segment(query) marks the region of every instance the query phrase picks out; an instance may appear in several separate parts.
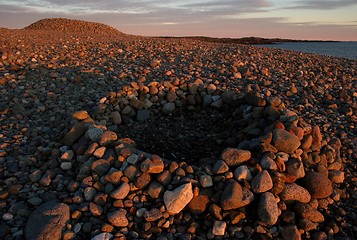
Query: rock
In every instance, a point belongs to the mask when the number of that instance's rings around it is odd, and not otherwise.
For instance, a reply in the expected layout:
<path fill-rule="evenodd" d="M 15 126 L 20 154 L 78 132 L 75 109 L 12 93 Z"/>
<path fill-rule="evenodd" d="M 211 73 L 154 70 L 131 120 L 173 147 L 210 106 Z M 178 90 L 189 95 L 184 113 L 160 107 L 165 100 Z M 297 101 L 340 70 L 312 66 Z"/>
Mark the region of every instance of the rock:
<path fill-rule="evenodd" d="M 140 122 L 144 122 L 150 118 L 150 110 L 144 109 L 140 109 L 142 110 L 138 110 L 137 113 L 136 119 Z"/>
<path fill-rule="evenodd" d="M 90 117 L 87 111 L 79 111 L 75 112 L 72 116 L 73 118 L 79 121 L 84 120 Z"/>
<path fill-rule="evenodd" d="M 214 221 L 213 227 L 212 231 L 213 235 L 218 236 L 223 236 L 225 233 L 226 226 L 226 222 L 222 221 Z"/>
<path fill-rule="evenodd" d="M 297 178 L 301 178 L 305 176 L 305 172 L 303 162 L 296 158 L 292 158 L 288 160 L 285 165 L 286 165 L 286 170 L 289 174 L 294 176 Z"/>
<path fill-rule="evenodd" d="M 266 154 L 262 159 L 260 164 L 263 169 L 270 170 L 276 170 L 278 169 L 277 165 L 274 160 L 269 157 Z"/>
<path fill-rule="evenodd" d="M 201 175 L 199 179 L 199 181 L 202 187 L 206 188 L 209 187 L 213 186 L 213 181 L 211 176 L 209 175 Z"/>
<path fill-rule="evenodd" d="M 258 205 L 258 216 L 260 220 L 264 223 L 268 225 L 273 225 L 277 222 L 279 214 L 279 209 L 277 203 L 273 194 L 269 192 L 265 192 L 261 194 Z"/>
<path fill-rule="evenodd" d="M 217 160 L 219 161 L 216 161 L 214 165 L 212 170 L 213 172 L 213 173 L 217 174 L 221 174 L 227 172 L 229 169 L 228 165 L 223 161 L 221 160 Z"/>
<path fill-rule="evenodd" d="M 192 185 L 191 183 L 186 183 L 177 188 L 172 191 L 166 190 L 168 191 L 165 191 L 163 199 L 168 213 L 173 215 L 179 213 L 192 199 L 193 198 Z"/>
<path fill-rule="evenodd" d="M 251 173 L 249 169 L 246 165 L 242 165 L 238 167 L 237 167 L 235 171 L 234 170 L 234 175 L 235 179 L 239 181 L 244 180 L 250 181 L 252 178 L 252 177 Z"/>
<path fill-rule="evenodd" d="M 213 194 L 213 191 L 210 189 L 203 189 L 202 191 L 201 189 L 198 195 L 193 197 L 193 198 L 189 203 L 186 208 L 193 214 L 197 215 L 201 214 L 205 211 L 209 204 L 210 204 L 211 200 L 210 200 Z"/>
<path fill-rule="evenodd" d="M 323 214 L 322 214 L 317 210 L 313 208 L 308 204 L 302 203 L 298 203 L 293 207 L 295 208 L 295 212 L 300 216 L 309 220 L 316 223 L 321 223 L 325 221 Z"/>
<path fill-rule="evenodd" d="M 127 183 L 125 182 L 121 184 L 118 188 L 111 192 L 110 196 L 115 199 L 123 199 L 129 194 L 130 190 L 130 185 Z"/>
<path fill-rule="evenodd" d="M 146 221 L 149 222 L 157 221 L 159 219 L 163 216 L 163 214 L 159 209 L 155 208 L 151 209 L 150 211 L 146 211 L 143 216 Z"/>
<path fill-rule="evenodd" d="M 272 179 L 269 174 L 267 170 L 264 170 L 261 172 L 256 176 L 252 179 L 251 186 L 252 191 L 256 193 L 262 193 L 272 189 L 273 185 L 273 183 Z"/>
<path fill-rule="evenodd" d="M 160 197 L 164 191 L 165 189 L 163 185 L 156 181 L 152 181 L 148 187 L 147 192 L 151 198 L 156 199 Z"/>
<path fill-rule="evenodd" d="M 80 138 L 85 132 L 88 128 L 88 126 L 86 122 L 82 121 L 75 124 L 71 129 L 65 136 L 63 140 L 63 143 L 68 146 L 70 146 Z"/>
<path fill-rule="evenodd" d="M 175 109 L 175 103 L 169 102 L 168 102 L 164 104 L 162 108 L 162 111 L 167 114 L 172 113 Z"/>
<path fill-rule="evenodd" d="M 98 128 L 91 128 L 87 130 L 85 134 L 88 139 L 94 142 L 99 142 L 101 134 L 102 135 L 104 131 L 105 130 Z"/>
<path fill-rule="evenodd" d="M 60 240 L 62 236 L 62 232 L 70 218 L 70 210 L 68 205 L 60 203 L 54 201 L 50 201 L 43 204 L 32 212 L 28 219 L 25 229 L 25 239 L 56 239 Z"/>
<path fill-rule="evenodd" d="M 145 172 L 143 173 L 136 179 L 134 183 L 136 187 L 140 189 L 144 189 L 149 183 L 150 185 L 151 178 L 150 174 Z"/>
<path fill-rule="evenodd" d="M 300 146 L 300 142 L 298 138 L 298 137 L 282 129 L 275 129 L 273 132 L 273 137 L 272 142 L 275 147 L 280 151 L 282 151 L 290 154 L 295 152 L 294 151 Z"/>
<path fill-rule="evenodd" d="M 62 162 L 60 166 L 63 171 L 64 169 L 64 171 L 72 169 L 72 163 L 70 162 Z"/>
<path fill-rule="evenodd" d="M 282 236 L 284 240 L 301 240 L 301 234 L 298 229 L 295 225 L 284 226 L 282 233 Z"/>
<path fill-rule="evenodd" d="M 144 172 L 153 173 L 157 174 L 162 172 L 164 169 L 164 164 L 163 160 L 159 157 L 158 156 L 153 159 L 154 160 L 147 159 L 141 163 L 141 171 Z"/>
<path fill-rule="evenodd" d="M 336 183 L 343 183 L 344 179 L 345 179 L 344 174 L 344 172 L 339 170 L 332 170 L 328 172 L 328 178 L 329 178 L 331 182 Z"/>
<path fill-rule="evenodd" d="M 312 198 L 321 199 L 321 198 L 325 198 L 331 195 L 333 191 L 332 183 L 331 182 L 327 177 L 320 173 L 314 172 L 307 172 L 305 176 L 302 180 L 302 186 L 308 190 Z"/>
<path fill-rule="evenodd" d="M 109 145 L 116 140 L 117 140 L 117 134 L 114 132 L 110 131 L 106 131 L 100 136 L 99 143 L 99 144 L 103 146 L 107 146 Z"/>
<path fill-rule="evenodd" d="M 126 216 L 127 212 L 127 211 L 123 209 L 119 209 L 115 211 L 110 213 L 107 213 L 107 218 L 110 223 L 111 224 L 116 227 L 124 227 L 128 226 L 129 222 Z"/>
<path fill-rule="evenodd" d="M 37 206 L 41 204 L 43 200 L 41 198 L 37 197 L 33 197 L 29 199 L 28 198 L 28 203 L 34 206 Z"/>
<path fill-rule="evenodd" d="M 243 196 L 242 188 L 240 184 L 234 180 L 228 180 L 225 185 L 224 189 L 221 195 L 220 202 L 220 206 L 221 206 L 223 210 L 229 210 L 238 208 L 242 206 L 242 202 Z"/>
<path fill-rule="evenodd" d="M 99 159 L 99 160 L 93 162 L 91 166 L 92 171 L 93 171 L 101 176 L 103 176 L 109 171 L 110 167 L 111 167 L 109 162 L 107 160 L 103 159 Z"/>
<path fill-rule="evenodd" d="M 280 196 L 283 201 L 296 201 L 304 203 L 308 203 L 311 199 L 311 196 L 308 191 L 304 188 L 294 183 L 286 183 L 285 186 L 284 190 L 281 192 Z"/>
<path fill-rule="evenodd" d="M 233 148 L 228 148 L 224 150 L 221 157 L 223 161 L 225 161 L 228 166 L 237 166 L 247 161 L 251 158 L 251 154 L 250 151 L 246 150 L 237 149 Z"/>
<path fill-rule="evenodd" d="M 111 233 L 105 232 L 106 233 L 101 233 L 93 237 L 91 240 L 110 240 L 114 237 L 113 236 Z"/>
<path fill-rule="evenodd" d="M 117 111 L 113 111 L 111 114 L 112 122 L 115 124 L 120 125 L 122 123 L 122 119 L 121 114 Z"/>

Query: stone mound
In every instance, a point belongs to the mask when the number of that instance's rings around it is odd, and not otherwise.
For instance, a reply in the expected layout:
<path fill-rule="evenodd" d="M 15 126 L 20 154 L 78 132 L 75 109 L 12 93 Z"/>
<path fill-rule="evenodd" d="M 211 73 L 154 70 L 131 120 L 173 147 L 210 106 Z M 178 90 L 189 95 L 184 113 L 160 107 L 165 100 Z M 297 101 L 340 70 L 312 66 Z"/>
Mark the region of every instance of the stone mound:
<path fill-rule="evenodd" d="M 114 237 L 132 239 L 142 238 L 161 239 L 190 239 L 196 236 L 201 238 L 249 239 L 262 233 L 273 238 L 298 239 L 322 228 L 328 206 L 340 198 L 333 186 L 344 181 L 339 149 L 342 147 L 339 139 L 323 140 L 319 127 L 310 125 L 294 112 L 287 109 L 282 101 L 276 97 L 264 98 L 252 92 L 242 95 L 233 90 L 221 89 L 213 84 L 206 85 L 199 81 L 188 83 L 175 82 L 152 82 L 147 85 L 134 83 L 118 92 L 112 92 L 102 99 L 92 118 L 86 111 L 74 112 L 75 124 L 66 135 L 61 148 L 60 167 L 65 171 L 76 171 L 76 179 L 67 185 L 70 193 L 63 201 L 70 205 L 72 219 L 65 233 L 80 239 L 110 239 Z M 229 147 L 223 138 L 218 141 L 216 147 L 223 150 L 218 154 L 213 154 L 211 158 L 192 156 L 193 161 L 171 161 L 150 150 L 150 145 L 159 140 L 154 136 L 147 136 L 141 144 L 146 150 L 138 148 L 135 141 L 140 142 L 146 133 L 141 133 L 134 127 L 143 124 L 168 118 L 172 121 L 182 118 L 189 124 L 196 120 L 185 117 L 195 114 L 217 115 L 222 121 L 229 120 L 225 131 L 232 134 Z M 210 134 L 205 135 L 211 151 L 214 146 Z M 131 131 L 133 140 L 124 136 Z M 169 149 L 178 150 L 173 144 Z M 202 150 L 191 154 L 201 154 Z M 204 144 L 197 147 L 205 148 Z"/>
<path fill-rule="evenodd" d="M 85 34 L 93 34 L 98 35 L 96 34 L 102 35 L 107 34 L 116 36 L 116 35 L 120 36 L 124 35 L 123 33 L 114 28 L 104 24 L 100 23 L 86 21 L 69 19 L 63 18 L 49 18 L 47 19 L 43 19 L 31 24 L 23 29 L 28 30 L 51 31 L 56 31 L 75 32 Z"/>

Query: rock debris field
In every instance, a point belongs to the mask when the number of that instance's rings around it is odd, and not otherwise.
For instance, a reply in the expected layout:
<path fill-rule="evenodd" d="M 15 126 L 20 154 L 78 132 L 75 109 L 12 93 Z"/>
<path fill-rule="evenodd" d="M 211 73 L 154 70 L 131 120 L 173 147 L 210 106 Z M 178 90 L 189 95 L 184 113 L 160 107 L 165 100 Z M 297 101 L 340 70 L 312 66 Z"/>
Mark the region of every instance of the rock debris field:
<path fill-rule="evenodd" d="M 357 62 L 353 60 L 234 44 L 212 43 L 183 39 L 162 39 L 127 35 L 103 24 L 65 19 L 45 19 L 18 30 L 0 29 L 0 218 L 0 239 L 83 239 L 102 240 L 125 239 L 311 239 L 357 239 L 357 178 L 356 174 L 357 144 Z"/>

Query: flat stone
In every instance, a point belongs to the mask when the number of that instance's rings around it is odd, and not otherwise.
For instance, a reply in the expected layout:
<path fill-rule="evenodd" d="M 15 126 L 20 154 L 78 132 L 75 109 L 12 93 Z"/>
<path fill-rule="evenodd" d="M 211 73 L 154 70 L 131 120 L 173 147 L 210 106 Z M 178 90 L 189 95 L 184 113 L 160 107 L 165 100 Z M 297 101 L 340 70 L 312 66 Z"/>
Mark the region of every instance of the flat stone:
<path fill-rule="evenodd" d="M 259 173 L 252 179 L 251 186 L 251 190 L 256 193 L 262 193 L 268 191 L 273 188 L 273 183 L 272 179 L 269 174 L 267 170 L 264 170 Z"/>
<path fill-rule="evenodd" d="M 273 132 L 273 137 L 272 142 L 275 147 L 280 151 L 282 151 L 290 154 L 295 152 L 294 151 L 300 146 L 300 142 L 298 138 L 298 137 L 282 129 L 275 129 Z"/>
<path fill-rule="evenodd" d="M 73 114 L 72 115 L 73 118 L 79 121 L 84 120 L 90 117 L 88 113 L 89 112 L 82 110 L 84 111 L 78 111 Z"/>
<path fill-rule="evenodd" d="M 302 178 L 302 186 L 308 190 L 312 198 L 321 199 L 321 198 L 325 198 L 331 195 L 333 191 L 332 183 L 331 182 L 326 176 L 320 173 L 314 172 L 309 172 L 311 171 L 307 172 L 304 178 Z"/>
<path fill-rule="evenodd" d="M 157 221 L 159 219 L 163 216 L 163 214 L 159 209 L 155 208 L 151 209 L 150 211 L 146 211 L 143 216 L 146 221 L 149 222 Z"/>
<path fill-rule="evenodd" d="M 167 190 L 164 194 L 164 195 L 163 199 L 168 213 L 171 214 L 176 214 L 182 211 L 182 210 L 192 199 L 193 198 L 192 185 L 191 183 L 186 183 L 177 188 L 172 191 Z"/>
<path fill-rule="evenodd" d="M 296 201 L 304 203 L 308 203 L 311 199 L 311 196 L 309 192 L 304 188 L 294 183 L 286 183 L 285 186 L 284 190 L 279 195 L 283 201 Z"/>
<path fill-rule="evenodd" d="M 119 209 L 115 211 L 110 213 L 107 213 L 107 218 L 110 224 L 111 224 L 116 227 L 124 227 L 128 226 L 129 222 L 126 216 L 127 211 L 123 209 Z"/>
<path fill-rule="evenodd" d="M 221 195 L 220 202 L 220 206 L 221 206 L 223 210 L 229 210 L 238 208 L 243 205 L 242 204 L 243 195 L 242 188 L 240 184 L 234 180 L 230 180 L 226 182 L 224 189 Z"/>
<path fill-rule="evenodd" d="M 28 198 L 28 203 L 32 204 L 30 205 L 36 206 L 40 205 L 43 201 L 41 198 L 37 197 L 33 197 L 29 199 Z"/>
<path fill-rule="evenodd" d="M 32 212 L 28 219 L 25 229 L 25 238 L 30 240 L 31 239 L 51 239 L 58 240 L 62 239 L 62 230 L 65 228 L 66 224 L 70 219 L 70 210 L 68 205 L 52 201 L 43 204 Z"/>
<path fill-rule="evenodd" d="M 251 158 L 251 154 L 250 151 L 246 150 L 237 149 L 233 148 L 228 148 L 224 150 L 221 157 L 223 161 L 225 161 L 228 166 L 237 166 L 247 161 Z"/>
<path fill-rule="evenodd" d="M 162 111 L 167 114 L 172 113 L 175 109 L 175 103 L 171 102 L 169 102 L 165 103 L 162 107 Z"/>
<path fill-rule="evenodd" d="M 105 232 L 106 233 L 101 233 L 93 237 L 91 240 L 110 240 L 114 237 L 113 236 L 111 233 Z"/>
<path fill-rule="evenodd" d="M 261 194 L 258 205 L 258 216 L 260 220 L 264 223 L 268 225 L 273 225 L 277 222 L 279 214 L 279 210 L 275 197 L 272 193 L 268 192 L 265 192 Z"/>

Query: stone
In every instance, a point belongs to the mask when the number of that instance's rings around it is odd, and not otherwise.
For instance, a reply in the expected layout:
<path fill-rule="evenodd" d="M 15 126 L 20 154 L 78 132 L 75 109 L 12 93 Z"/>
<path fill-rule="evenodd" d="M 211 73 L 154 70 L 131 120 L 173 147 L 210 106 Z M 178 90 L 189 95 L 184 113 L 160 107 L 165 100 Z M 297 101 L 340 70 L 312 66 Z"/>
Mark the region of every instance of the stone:
<path fill-rule="evenodd" d="M 147 159 L 141 163 L 141 171 L 144 172 L 153 173 L 157 174 L 162 172 L 164 169 L 164 163 L 162 159 L 158 157 L 152 160 L 148 159 Z"/>
<path fill-rule="evenodd" d="M 42 176 L 42 171 L 39 169 L 37 169 L 29 175 L 29 179 L 30 181 L 36 183 L 34 182 L 38 182 L 41 178 Z"/>
<path fill-rule="evenodd" d="M 99 143 L 99 144 L 103 146 L 107 146 L 114 142 L 116 139 L 117 141 L 117 134 L 114 132 L 110 131 L 106 131 L 100 136 Z"/>
<path fill-rule="evenodd" d="M 258 205 L 258 216 L 260 220 L 264 223 L 268 225 L 273 225 L 277 222 L 279 214 L 279 210 L 275 197 L 272 193 L 268 192 L 265 192 L 260 195 L 260 197 Z"/>
<path fill-rule="evenodd" d="M 192 199 L 193 198 L 192 185 L 191 183 L 186 183 L 177 188 L 172 191 L 166 190 L 168 191 L 165 191 L 163 199 L 168 213 L 173 215 L 178 213 L 182 211 L 182 209 L 186 207 L 186 206 Z"/>
<path fill-rule="evenodd" d="M 75 119 L 79 121 L 84 120 L 90 117 L 87 111 L 78 111 L 74 113 L 73 112 L 72 117 Z"/>
<path fill-rule="evenodd" d="M 263 169 L 268 170 L 276 170 L 278 169 L 277 165 L 274 160 L 269 157 L 266 154 L 262 159 L 260 164 Z"/>
<path fill-rule="evenodd" d="M 272 142 L 274 146 L 275 147 L 280 151 L 282 151 L 290 154 L 295 152 L 294 151 L 300 146 L 300 142 L 298 138 L 298 137 L 282 129 L 275 129 L 273 132 L 273 137 Z"/>
<path fill-rule="evenodd" d="M 294 183 L 286 183 L 285 186 L 284 190 L 279 195 L 283 201 L 296 201 L 304 203 L 308 203 L 311 199 L 311 196 L 309 192 L 304 188 Z"/>
<path fill-rule="evenodd" d="M 127 211 L 123 209 L 119 209 L 115 211 L 110 213 L 107 213 L 107 218 L 110 224 L 111 224 L 116 227 L 124 227 L 128 226 L 129 222 L 126 216 L 127 212 Z"/>
<path fill-rule="evenodd" d="M 114 237 L 113 236 L 111 233 L 105 232 L 106 233 L 101 233 L 97 235 L 90 239 L 93 240 L 110 240 Z"/>
<path fill-rule="evenodd" d="M 150 211 L 146 211 L 143 216 L 144 218 L 147 222 L 151 222 L 159 220 L 163 215 L 163 214 L 159 209 L 155 208 L 151 209 Z"/>
<path fill-rule="evenodd" d="M 108 161 L 104 159 L 100 159 L 98 160 L 93 162 L 91 166 L 92 171 L 93 171 L 101 176 L 104 176 L 109 170 L 111 166 L 110 165 L 109 161 Z"/>
<path fill-rule="evenodd" d="M 207 188 L 213 186 L 213 181 L 211 176 L 209 175 L 201 175 L 199 179 L 199 181 L 201 185 L 203 188 Z"/>
<path fill-rule="evenodd" d="M 37 197 L 33 197 L 29 199 L 28 198 L 28 203 L 34 206 L 37 206 L 41 204 L 43 200 L 41 198 Z"/>
<path fill-rule="evenodd" d="M 216 161 L 212 169 L 213 173 L 217 174 L 221 174 L 227 172 L 229 169 L 228 165 L 223 161 L 221 160 L 217 160 L 219 161 Z"/>
<path fill-rule="evenodd" d="M 105 130 L 98 128 L 91 128 L 87 130 L 85 134 L 88 139 L 94 142 L 99 142 L 101 134 L 102 135 L 104 131 Z"/>
<path fill-rule="evenodd" d="M 301 240 L 301 234 L 297 227 L 294 225 L 291 225 L 283 227 L 282 234 L 283 239 L 286 240 Z"/>
<path fill-rule="evenodd" d="M 120 125 L 122 123 L 122 119 L 121 114 L 117 111 L 113 111 L 111 114 L 111 118 L 113 123 L 117 125 Z"/>
<path fill-rule="evenodd" d="M 227 226 L 226 222 L 222 221 L 214 221 L 213 227 L 212 230 L 213 235 L 218 236 L 223 236 L 225 234 L 226 224 Z"/>
<path fill-rule="evenodd" d="M 251 154 L 250 151 L 246 150 L 237 149 L 233 148 L 228 148 L 224 150 L 221 156 L 222 160 L 225 161 L 228 166 L 237 166 L 247 161 L 251 158 Z"/>
<path fill-rule="evenodd" d="M 251 173 L 249 169 L 246 165 L 242 165 L 238 167 L 237 167 L 235 171 L 234 172 L 234 176 L 236 180 L 240 181 L 245 180 L 249 181 L 253 178 L 252 177 Z"/>
<path fill-rule="evenodd" d="M 295 211 L 299 216 L 300 216 L 309 220 L 316 223 L 320 223 L 324 222 L 324 215 L 322 214 L 317 210 L 308 204 L 302 203 L 298 203 L 294 205 Z"/>
<path fill-rule="evenodd" d="M 137 177 L 134 183 L 136 187 L 140 189 L 144 189 L 149 183 L 150 185 L 151 178 L 150 174 L 146 172 L 142 173 L 138 178 Z"/>
<path fill-rule="evenodd" d="M 328 177 L 332 183 L 338 183 L 336 184 L 343 183 L 344 179 L 345 179 L 344 174 L 344 172 L 339 170 L 332 170 L 328 172 Z"/>
<path fill-rule="evenodd" d="M 62 162 L 60 166 L 63 171 L 64 169 L 64 171 L 72 169 L 72 163 L 70 162 Z"/>
<path fill-rule="evenodd" d="M 70 146 L 78 140 L 85 132 L 88 128 L 88 126 L 86 122 L 82 121 L 77 123 L 71 128 L 71 129 L 65 136 L 63 140 L 63 143 L 68 146 Z"/>
<path fill-rule="evenodd" d="M 150 118 L 150 110 L 146 109 L 140 109 L 142 110 L 138 110 L 137 113 L 136 119 L 140 122 L 144 122 Z"/>
<path fill-rule="evenodd" d="M 151 182 L 147 189 L 147 192 L 151 198 L 156 199 L 157 199 L 161 196 L 165 189 L 163 185 L 160 183 L 156 181 L 152 181 L 154 182 Z"/>
<path fill-rule="evenodd" d="M 234 180 L 228 180 L 225 185 L 224 189 L 221 195 L 220 201 L 220 205 L 223 210 L 229 210 L 238 208 L 243 205 L 242 204 L 243 195 L 242 188 L 240 184 Z"/>
<path fill-rule="evenodd" d="M 296 158 L 291 158 L 285 163 L 286 169 L 286 170 L 289 174 L 294 176 L 297 178 L 301 178 L 305 176 L 305 172 L 303 162 Z"/>
<path fill-rule="evenodd" d="M 212 190 L 207 188 L 208 189 L 204 189 L 200 190 L 198 195 L 193 197 L 193 198 L 189 203 L 186 208 L 193 214 L 197 215 L 201 214 L 205 211 L 209 204 L 210 204 L 211 200 L 210 200 L 213 194 L 213 192 Z"/>
<path fill-rule="evenodd" d="M 330 180 L 324 175 L 320 173 L 314 172 L 310 172 L 310 171 L 306 173 L 304 178 L 302 178 L 302 186 L 308 190 L 312 198 L 314 198 L 319 199 L 328 197 L 332 194 L 333 190 L 332 184 Z"/>
<path fill-rule="evenodd" d="M 169 102 L 168 102 L 164 104 L 162 108 L 162 111 L 166 114 L 172 113 L 175 109 L 175 103 Z"/>
<path fill-rule="evenodd" d="M 113 198 L 118 200 L 125 199 L 125 197 L 129 194 L 130 190 L 130 185 L 127 183 L 125 182 L 121 184 L 118 188 L 111 192 L 110 196 Z"/>
<path fill-rule="evenodd" d="M 32 212 L 28 219 L 27 223 L 25 227 L 25 239 L 51 239 L 58 240 L 62 239 L 62 233 L 67 223 L 70 219 L 70 210 L 68 205 L 54 201 L 50 201 L 43 204 Z"/>
<path fill-rule="evenodd" d="M 256 193 L 262 193 L 268 191 L 273 188 L 273 183 L 272 179 L 269 174 L 267 170 L 264 170 L 259 173 L 252 179 L 251 186 L 251 190 Z"/>

